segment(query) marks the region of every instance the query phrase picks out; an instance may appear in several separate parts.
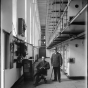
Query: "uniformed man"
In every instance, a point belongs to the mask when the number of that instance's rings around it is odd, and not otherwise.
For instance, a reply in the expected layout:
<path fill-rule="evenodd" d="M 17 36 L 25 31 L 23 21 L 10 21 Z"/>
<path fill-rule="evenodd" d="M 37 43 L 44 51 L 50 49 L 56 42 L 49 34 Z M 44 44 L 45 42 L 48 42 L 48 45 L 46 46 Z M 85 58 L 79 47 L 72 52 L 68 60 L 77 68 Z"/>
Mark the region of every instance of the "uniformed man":
<path fill-rule="evenodd" d="M 61 82 L 61 77 L 60 68 L 62 65 L 62 58 L 61 54 L 57 52 L 57 47 L 56 49 L 55 47 L 54 52 L 51 57 L 51 65 L 53 66 L 54 74 L 54 80 L 52 81 L 57 81 L 57 77 L 58 79 L 58 81 Z"/>

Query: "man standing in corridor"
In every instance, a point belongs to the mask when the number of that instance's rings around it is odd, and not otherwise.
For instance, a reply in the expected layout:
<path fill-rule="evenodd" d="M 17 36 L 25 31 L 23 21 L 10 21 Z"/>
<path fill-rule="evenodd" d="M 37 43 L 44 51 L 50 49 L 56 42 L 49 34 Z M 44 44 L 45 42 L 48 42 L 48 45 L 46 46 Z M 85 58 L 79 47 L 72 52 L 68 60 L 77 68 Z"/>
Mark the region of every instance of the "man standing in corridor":
<path fill-rule="evenodd" d="M 58 81 L 61 82 L 61 79 L 60 68 L 62 65 L 62 58 L 61 54 L 57 52 L 57 48 L 55 48 L 54 52 L 51 57 L 51 65 L 53 66 L 54 74 L 54 80 L 52 81 L 57 81 L 57 77 L 58 79 Z"/>

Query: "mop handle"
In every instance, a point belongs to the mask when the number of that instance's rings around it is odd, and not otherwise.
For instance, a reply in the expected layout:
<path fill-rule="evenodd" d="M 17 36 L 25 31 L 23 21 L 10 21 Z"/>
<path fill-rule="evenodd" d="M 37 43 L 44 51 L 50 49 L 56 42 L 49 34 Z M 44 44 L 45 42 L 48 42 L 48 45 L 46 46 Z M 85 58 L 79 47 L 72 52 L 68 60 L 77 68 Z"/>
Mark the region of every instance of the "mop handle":
<path fill-rule="evenodd" d="M 52 70 L 50 80 L 51 80 L 53 72 L 53 67 Z"/>

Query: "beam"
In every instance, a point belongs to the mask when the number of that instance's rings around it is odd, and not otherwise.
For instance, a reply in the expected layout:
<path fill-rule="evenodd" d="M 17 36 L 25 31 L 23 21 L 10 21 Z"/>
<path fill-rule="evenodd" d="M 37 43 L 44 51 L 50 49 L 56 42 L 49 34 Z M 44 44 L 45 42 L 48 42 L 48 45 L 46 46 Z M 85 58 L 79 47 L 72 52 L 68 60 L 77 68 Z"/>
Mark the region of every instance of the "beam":
<path fill-rule="evenodd" d="M 56 41 L 57 43 L 57 41 L 61 42 L 67 40 L 65 39 L 69 39 L 67 38 L 63 39 L 58 40 L 60 39 L 57 40 L 53 40 Z"/>
<path fill-rule="evenodd" d="M 52 10 L 54 11 L 50 11 L 53 12 L 64 12 L 64 10 Z"/>
<path fill-rule="evenodd" d="M 85 25 L 85 22 L 73 22 L 69 25 Z"/>
<path fill-rule="evenodd" d="M 49 22 L 52 23 L 58 23 L 58 21 L 51 21 L 53 22 Z"/>
<path fill-rule="evenodd" d="M 59 1 L 56 1 L 58 2 L 53 2 L 52 5 L 57 4 L 67 4 L 69 2 L 65 1 L 63 2 Z"/>
<path fill-rule="evenodd" d="M 52 18 L 61 18 L 59 17 L 49 17 Z"/>
<path fill-rule="evenodd" d="M 48 25 L 51 26 L 57 26 L 55 25 Z"/>

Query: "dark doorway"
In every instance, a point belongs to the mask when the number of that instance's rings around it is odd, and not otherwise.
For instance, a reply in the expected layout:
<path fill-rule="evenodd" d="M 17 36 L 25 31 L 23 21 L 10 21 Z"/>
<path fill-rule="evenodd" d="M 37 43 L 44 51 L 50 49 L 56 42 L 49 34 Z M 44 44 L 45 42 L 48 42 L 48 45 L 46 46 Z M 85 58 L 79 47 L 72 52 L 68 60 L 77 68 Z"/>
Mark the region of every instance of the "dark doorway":
<path fill-rule="evenodd" d="M 43 57 L 42 56 L 46 57 L 46 47 L 40 47 L 39 50 L 39 58 Z"/>

